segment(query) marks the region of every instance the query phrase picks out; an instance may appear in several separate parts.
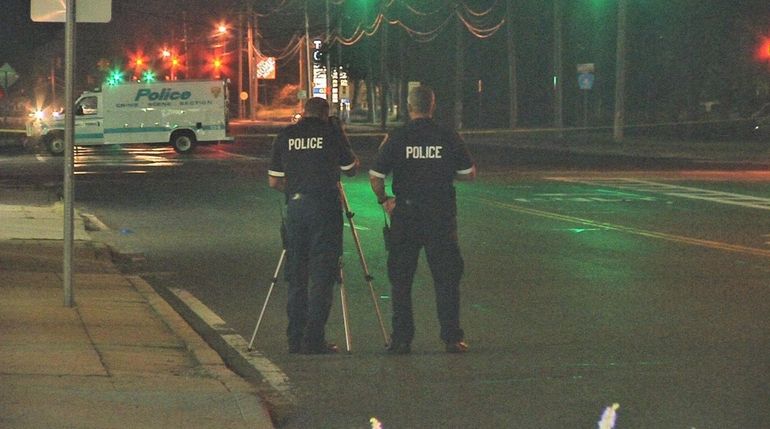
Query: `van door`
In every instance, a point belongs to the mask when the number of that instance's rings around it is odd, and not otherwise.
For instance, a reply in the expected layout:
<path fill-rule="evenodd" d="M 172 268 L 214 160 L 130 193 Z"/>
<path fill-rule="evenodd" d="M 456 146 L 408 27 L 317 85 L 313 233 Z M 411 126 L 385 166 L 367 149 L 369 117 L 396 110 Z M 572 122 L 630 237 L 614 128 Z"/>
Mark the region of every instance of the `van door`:
<path fill-rule="evenodd" d="M 78 145 L 99 145 L 104 143 L 104 119 L 101 113 L 99 95 L 91 95 L 83 97 L 76 102 L 75 109 L 75 143 Z"/>

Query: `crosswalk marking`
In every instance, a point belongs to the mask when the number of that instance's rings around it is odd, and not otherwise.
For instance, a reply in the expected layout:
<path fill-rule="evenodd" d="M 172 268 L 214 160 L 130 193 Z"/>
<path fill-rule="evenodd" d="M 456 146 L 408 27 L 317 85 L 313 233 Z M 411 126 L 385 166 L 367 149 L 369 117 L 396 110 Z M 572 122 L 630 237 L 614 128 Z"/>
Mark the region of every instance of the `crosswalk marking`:
<path fill-rule="evenodd" d="M 635 191 L 659 194 L 675 197 L 699 200 L 765 210 L 770 210 L 770 198 L 765 198 L 748 195 L 683 186 L 637 179 L 623 178 L 589 178 L 549 177 L 549 180 L 586 184 L 593 186 L 603 186 Z"/>

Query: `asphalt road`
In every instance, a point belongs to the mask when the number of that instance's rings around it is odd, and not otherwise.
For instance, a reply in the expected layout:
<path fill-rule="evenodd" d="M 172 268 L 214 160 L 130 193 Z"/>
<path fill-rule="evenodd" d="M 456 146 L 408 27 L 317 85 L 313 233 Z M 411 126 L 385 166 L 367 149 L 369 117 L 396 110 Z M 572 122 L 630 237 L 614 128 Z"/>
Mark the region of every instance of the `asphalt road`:
<path fill-rule="evenodd" d="M 661 428 L 762 428 L 770 422 L 770 319 L 769 259 L 770 255 L 770 175 L 738 164 L 709 164 L 681 159 L 605 157 L 533 150 L 477 149 L 481 173 L 478 182 L 458 184 L 460 235 L 466 268 L 462 289 L 462 316 L 471 352 L 461 356 L 445 354 L 438 338 L 433 292 L 427 268 L 422 260 L 414 288 L 417 334 L 411 356 L 387 356 L 350 232 L 345 231 L 345 274 L 351 309 L 352 353 L 332 356 L 299 356 L 286 353 L 284 282 L 278 282 L 255 346 L 287 374 L 301 405 L 285 427 L 366 428 L 374 416 L 387 428 L 456 427 L 595 427 L 605 407 L 618 402 L 618 427 Z M 203 148 L 193 156 L 181 157 L 165 148 L 98 149 L 81 151 L 76 162 L 76 206 L 96 215 L 111 229 L 94 235 L 145 257 L 123 267 L 139 274 L 155 286 L 183 288 L 195 295 L 246 339 L 250 338 L 280 253 L 279 225 L 281 196 L 265 186 L 267 144 L 251 140 Z M 379 301 L 387 319 L 391 311 L 381 236 L 382 217 L 363 175 L 344 182 Z M 0 158 L 0 178 L 55 183 L 60 160 L 17 152 Z M 340 306 L 336 301 L 327 330 L 329 338 L 344 344 Z M 377 141 L 356 142 L 367 165 Z"/>

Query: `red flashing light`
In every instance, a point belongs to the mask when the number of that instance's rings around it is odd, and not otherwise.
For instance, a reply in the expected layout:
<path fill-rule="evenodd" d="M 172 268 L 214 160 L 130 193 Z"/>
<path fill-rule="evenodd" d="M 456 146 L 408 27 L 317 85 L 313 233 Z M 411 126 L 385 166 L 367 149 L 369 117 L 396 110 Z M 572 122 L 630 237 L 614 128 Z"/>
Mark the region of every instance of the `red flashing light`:
<path fill-rule="evenodd" d="M 142 51 L 138 51 L 129 55 L 130 59 L 129 66 L 137 71 L 141 71 L 148 66 L 148 59 Z"/>

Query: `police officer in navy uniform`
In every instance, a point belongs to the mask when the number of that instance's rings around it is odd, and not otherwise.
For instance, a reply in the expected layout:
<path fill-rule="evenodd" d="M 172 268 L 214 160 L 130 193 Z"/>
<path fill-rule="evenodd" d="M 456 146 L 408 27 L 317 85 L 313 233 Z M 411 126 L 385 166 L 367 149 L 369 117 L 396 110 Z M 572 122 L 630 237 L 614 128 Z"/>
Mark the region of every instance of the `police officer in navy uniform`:
<path fill-rule="evenodd" d="M 359 163 L 341 126 L 329 117 L 329 104 L 325 99 L 315 97 L 306 102 L 302 119 L 281 131 L 274 140 L 271 163 L 268 172 L 269 186 L 286 194 L 285 247 L 288 255 L 285 270 L 288 287 L 287 313 L 289 321 L 287 331 L 289 353 L 320 354 L 337 352 L 337 347 L 325 340 L 325 327 L 333 300 L 333 289 L 339 275 L 339 259 L 342 253 L 342 234 L 343 228 L 342 209 L 338 185 L 341 171 L 350 177 L 356 174 Z"/>
<path fill-rule="evenodd" d="M 459 286 L 464 267 L 458 243 L 454 180 L 474 180 L 476 173 L 476 167 L 460 136 L 452 130 L 438 125 L 432 119 L 435 103 L 434 91 L 424 85 L 411 89 L 408 98 L 410 122 L 389 134 L 381 145 L 375 165 L 369 172 L 371 186 L 379 202 L 391 217 L 387 267 L 392 289 L 392 341 L 387 350 L 399 354 L 410 353 L 414 332 L 411 290 L 421 248 L 425 248 L 428 263 L 434 282 L 437 310 L 441 330 L 440 337 L 444 342 L 446 351 L 452 353 L 465 352 L 468 348 L 460 325 L 459 312 L 460 295 Z M 386 195 L 385 179 L 391 172 L 393 197 Z"/>

